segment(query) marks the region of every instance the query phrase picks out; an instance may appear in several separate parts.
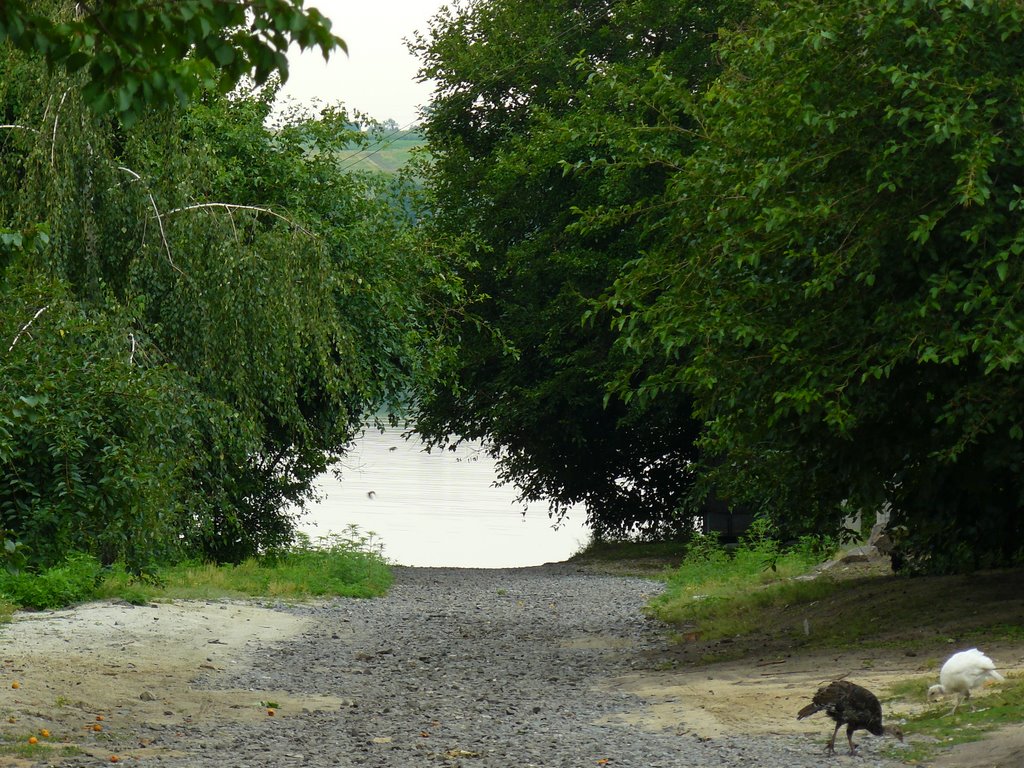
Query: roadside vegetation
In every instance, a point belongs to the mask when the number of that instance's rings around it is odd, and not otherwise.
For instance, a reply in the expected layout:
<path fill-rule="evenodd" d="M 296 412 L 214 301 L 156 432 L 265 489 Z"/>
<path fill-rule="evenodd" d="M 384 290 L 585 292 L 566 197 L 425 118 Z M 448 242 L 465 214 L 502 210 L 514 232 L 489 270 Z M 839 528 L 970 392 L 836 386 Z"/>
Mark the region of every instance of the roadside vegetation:
<path fill-rule="evenodd" d="M 760 625 L 763 611 L 770 608 L 819 599 L 834 589 L 834 581 L 818 579 L 796 581 L 794 577 L 804 574 L 833 554 L 837 546 L 834 540 L 803 539 L 790 546 L 782 546 L 764 520 L 755 523 L 734 547 L 725 547 L 712 535 L 697 536 L 691 543 L 679 567 L 668 574 L 666 590 L 650 604 L 650 613 L 663 621 L 696 631 L 709 638 L 734 636 L 748 632 Z"/>
<path fill-rule="evenodd" d="M 120 563 L 105 568 L 91 555 L 76 552 L 59 565 L 39 571 L 20 570 L 0 572 L 0 621 L 8 620 L 15 609 L 54 609 L 98 599 L 119 599 L 138 604 L 156 600 L 234 598 L 263 598 L 295 600 L 335 596 L 366 598 L 384 595 L 392 581 L 391 571 L 374 537 L 351 527 L 346 533 L 312 539 L 300 533 L 294 545 L 249 558 L 237 564 L 219 564 L 194 560 L 161 567 L 145 578 L 132 574 Z"/>

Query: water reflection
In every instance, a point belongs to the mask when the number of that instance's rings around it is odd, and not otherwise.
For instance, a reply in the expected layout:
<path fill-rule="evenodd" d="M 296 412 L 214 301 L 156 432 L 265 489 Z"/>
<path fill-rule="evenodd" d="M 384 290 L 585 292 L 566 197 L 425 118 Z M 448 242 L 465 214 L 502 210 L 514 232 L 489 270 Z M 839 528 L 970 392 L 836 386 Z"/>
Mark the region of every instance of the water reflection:
<path fill-rule="evenodd" d="M 529 506 L 524 517 L 521 505 L 514 503 L 515 489 L 492 487 L 495 477 L 493 462 L 476 446 L 463 446 L 457 452 L 437 451 L 426 453 L 419 442 L 402 439 L 400 429 L 369 430 L 344 460 L 342 482 L 327 474 L 318 483 L 322 500 L 311 506 L 309 514 L 300 521 L 299 529 L 314 536 L 343 531 L 351 523 L 364 532 L 373 531 L 385 547 L 384 556 L 401 565 L 467 567 L 517 567 L 566 560 L 588 541 L 582 508 L 572 510 L 568 519 L 557 531 L 553 529 L 544 504 Z"/>

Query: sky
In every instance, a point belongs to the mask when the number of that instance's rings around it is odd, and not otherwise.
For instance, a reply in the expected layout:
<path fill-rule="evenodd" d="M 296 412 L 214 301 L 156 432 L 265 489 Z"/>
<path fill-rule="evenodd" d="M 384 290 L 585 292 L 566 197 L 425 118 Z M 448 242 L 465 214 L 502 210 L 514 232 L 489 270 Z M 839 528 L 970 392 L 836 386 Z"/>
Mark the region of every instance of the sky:
<path fill-rule="evenodd" d="M 325 104 L 343 102 L 350 111 L 359 111 L 379 120 L 393 119 L 402 127 L 419 122 L 418 107 L 428 104 L 432 90 L 430 83 L 416 83 L 419 60 L 408 52 L 403 39 L 412 37 L 416 31 L 426 31 L 428 20 L 447 2 L 443 0 L 306 0 L 306 8 L 315 8 L 332 20 L 332 31 L 346 41 L 348 52 L 336 51 L 326 63 L 318 50 L 300 53 L 296 47 L 289 54 L 289 79 L 282 90 L 282 96 L 307 104 L 316 99 Z"/>

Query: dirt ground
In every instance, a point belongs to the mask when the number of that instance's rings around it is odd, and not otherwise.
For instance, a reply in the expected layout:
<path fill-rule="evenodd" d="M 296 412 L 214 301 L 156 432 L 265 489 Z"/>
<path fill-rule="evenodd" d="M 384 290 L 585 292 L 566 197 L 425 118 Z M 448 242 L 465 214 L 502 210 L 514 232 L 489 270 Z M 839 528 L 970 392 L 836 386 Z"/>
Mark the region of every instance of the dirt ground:
<path fill-rule="evenodd" d="M 0 627 L 0 734 L 20 743 L 32 736 L 57 744 L 72 744 L 105 760 L 109 759 L 108 732 L 129 732 L 136 723 L 186 723 L 217 718 L 225 722 L 268 717 L 262 702 L 270 701 L 293 710 L 339 707 L 340 701 L 296 698 L 277 691 L 204 690 L 191 687 L 191 680 L 256 656 L 263 646 L 301 633 L 304 623 L 296 616 L 244 603 L 187 601 L 137 606 L 121 603 L 91 603 L 68 610 L 17 614 L 12 624 Z M 30 765 L 31 760 L 0 754 L 0 767 Z M 140 744 L 131 757 L 146 757 L 146 744 Z M 39 733 L 44 729 L 51 734 L 46 740 Z"/>
<path fill-rule="evenodd" d="M 844 575 L 858 582 L 855 590 L 806 609 L 783 609 L 752 637 L 703 642 L 697 629 L 670 650 L 643 659 L 643 670 L 607 681 L 607 686 L 637 694 L 644 703 L 620 720 L 638 728 L 671 729 L 709 738 L 730 733 L 761 734 L 800 733 L 827 739 L 832 727 L 823 715 L 797 721 L 795 715 L 822 682 L 844 676 L 878 692 L 889 720 L 915 713 L 928 705 L 924 698 L 891 700 L 886 694 L 892 683 L 910 678 L 937 679 L 937 668 L 952 651 L 976 645 L 992 656 L 1005 674 L 1024 675 L 1024 642 L 1021 631 L 1000 633 L 1002 638 L 986 639 L 985 626 L 1024 626 L 1024 571 L 937 579 L 901 579 L 880 573 L 878 564 L 852 564 Z M 180 723 L 217 718 L 226 722 L 267 717 L 265 702 L 274 702 L 290 710 L 338 708 L 342 702 L 316 698 L 298 699 L 278 691 L 205 690 L 193 688 L 190 681 L 258 656 L 264 646 L 301 633 L 305 620 L 290 614 L 243 603 L 198 601 L 136 606 L 112 603 L 89 604 L 65 611 L 17 614 L 13 623 L 0 628 L 0 734 L 19 742 L 46 729 L 52 742 L 67 742 L 101 758 L 109 755 L 103 729 L 129 731 L 135 723 Z M 1018 768 L 1024 764 L 1024 726 L 993 734 L 981 743 L 958 747 L 928 765 L 943 768 Z M 867 642 L 839 650 L 823 650 L 811 641 L 836 624 L 867 616 Z M 0 755 L 0 768 L 30 765 L 24 758 Z M 145 757 L 145 743 L 132 756 Z M 976 694 L 980 706 L 986 692 Z"/>
<path fill-rule="evenodd" d="M 901 578 L 893 575 L 886 560 L 874 560 L 835 565 L 826 575 L 848 581 L 852 589 L 808 607 L 787 607 L 770 616 L 764 627 L 749 637 L 701 642 L 699 628 L 681 632 L 681 641 L 671 653 L 650 660 L 666 669 L 632 674 L 608 684 L 641 695 L 650 705 L 625 719 L 639 728 L 672 728 L 709 738 L 730 733 L 761 734 L 798 733 L 828 739 L 833 723 L 822 715 L 797 721 L 796 714 L 821 684 L 843 676 L 878 693 L 888 722 L 897 721 L 929 708 L 923 685 L 938 682 L 938 668 L 951 653 L 975 646 L 982 648 L 1008 677 L 1024 674 L 1024 571 L 996 572 L 941 578 Z M 936 768 L 1019 768 L 1024 765 L 1024 728 L 1024 724 L 992 733 L 980 742 L 958 746 L 927 764 Z M 850 621 L 862 622 L 863 643 L 825 650 L 814 642 L 818 633 L 827 633 Z M 895 682 L 922 680 L 920 697 L 893 697 L 888 692 Z M 978 707 L 984 706 L 985 688 L 973 694 Z"/>

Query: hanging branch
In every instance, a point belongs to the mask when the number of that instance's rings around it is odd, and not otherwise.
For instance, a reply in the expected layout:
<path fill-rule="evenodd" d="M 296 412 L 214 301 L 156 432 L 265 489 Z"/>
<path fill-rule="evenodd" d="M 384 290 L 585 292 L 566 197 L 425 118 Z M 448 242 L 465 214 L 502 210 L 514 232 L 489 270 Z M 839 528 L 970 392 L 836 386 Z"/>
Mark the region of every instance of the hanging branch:
<path fill-rule="evenodd" d="M 28 322 L 25 323 L 17 333 L 7 351 L 11 352 L 21 337 L 38 317 L 45 311 L 48 309 L 48 305 L 39 309 Z"/>
<path fill-rule="evenodd" d="M 312 237 L 316 237 L 315 234 L 296 222 L 270 209 L 255 206 L 234 204 L 216 202 L 191 205 L 174 209 L 168 211 L 163 215 L 168 216 L 175 213 L 204 208 L 220 207 L 230 210 L 250 210 L 269 214 L 283 220 L 302 232 Z"/>
<path fill-rule="evenodd" d="M 41 133 L 38 129 L 26 126 L 15 124 L 0 124 L 0 129 L 18 129 L 37 133 Z"/>
<path fill-rule="evenodd" d="M 60 110 L 68 94 L 70 89 L 67 89 L 63 94 L 57 108 L 56 107 L 51 142 L 51 166 L 55 166 L 55 160 L 56 138 L 58 127 Z"/>
<path fill-rule="evenodd" d="M 168 263 L 177 271 L 184 276 L 186 274 L 174 263 L 163 225 L 161 215 L 152 193 L 147 188 L 146 192 L 149 198 L 155 214 L 164 247 L 167 254 Z M 137 180 L 141 180 L 141 176 L 129 168 L 122 166 L 118 166 L 118 170 L 131 174 Z"/>

